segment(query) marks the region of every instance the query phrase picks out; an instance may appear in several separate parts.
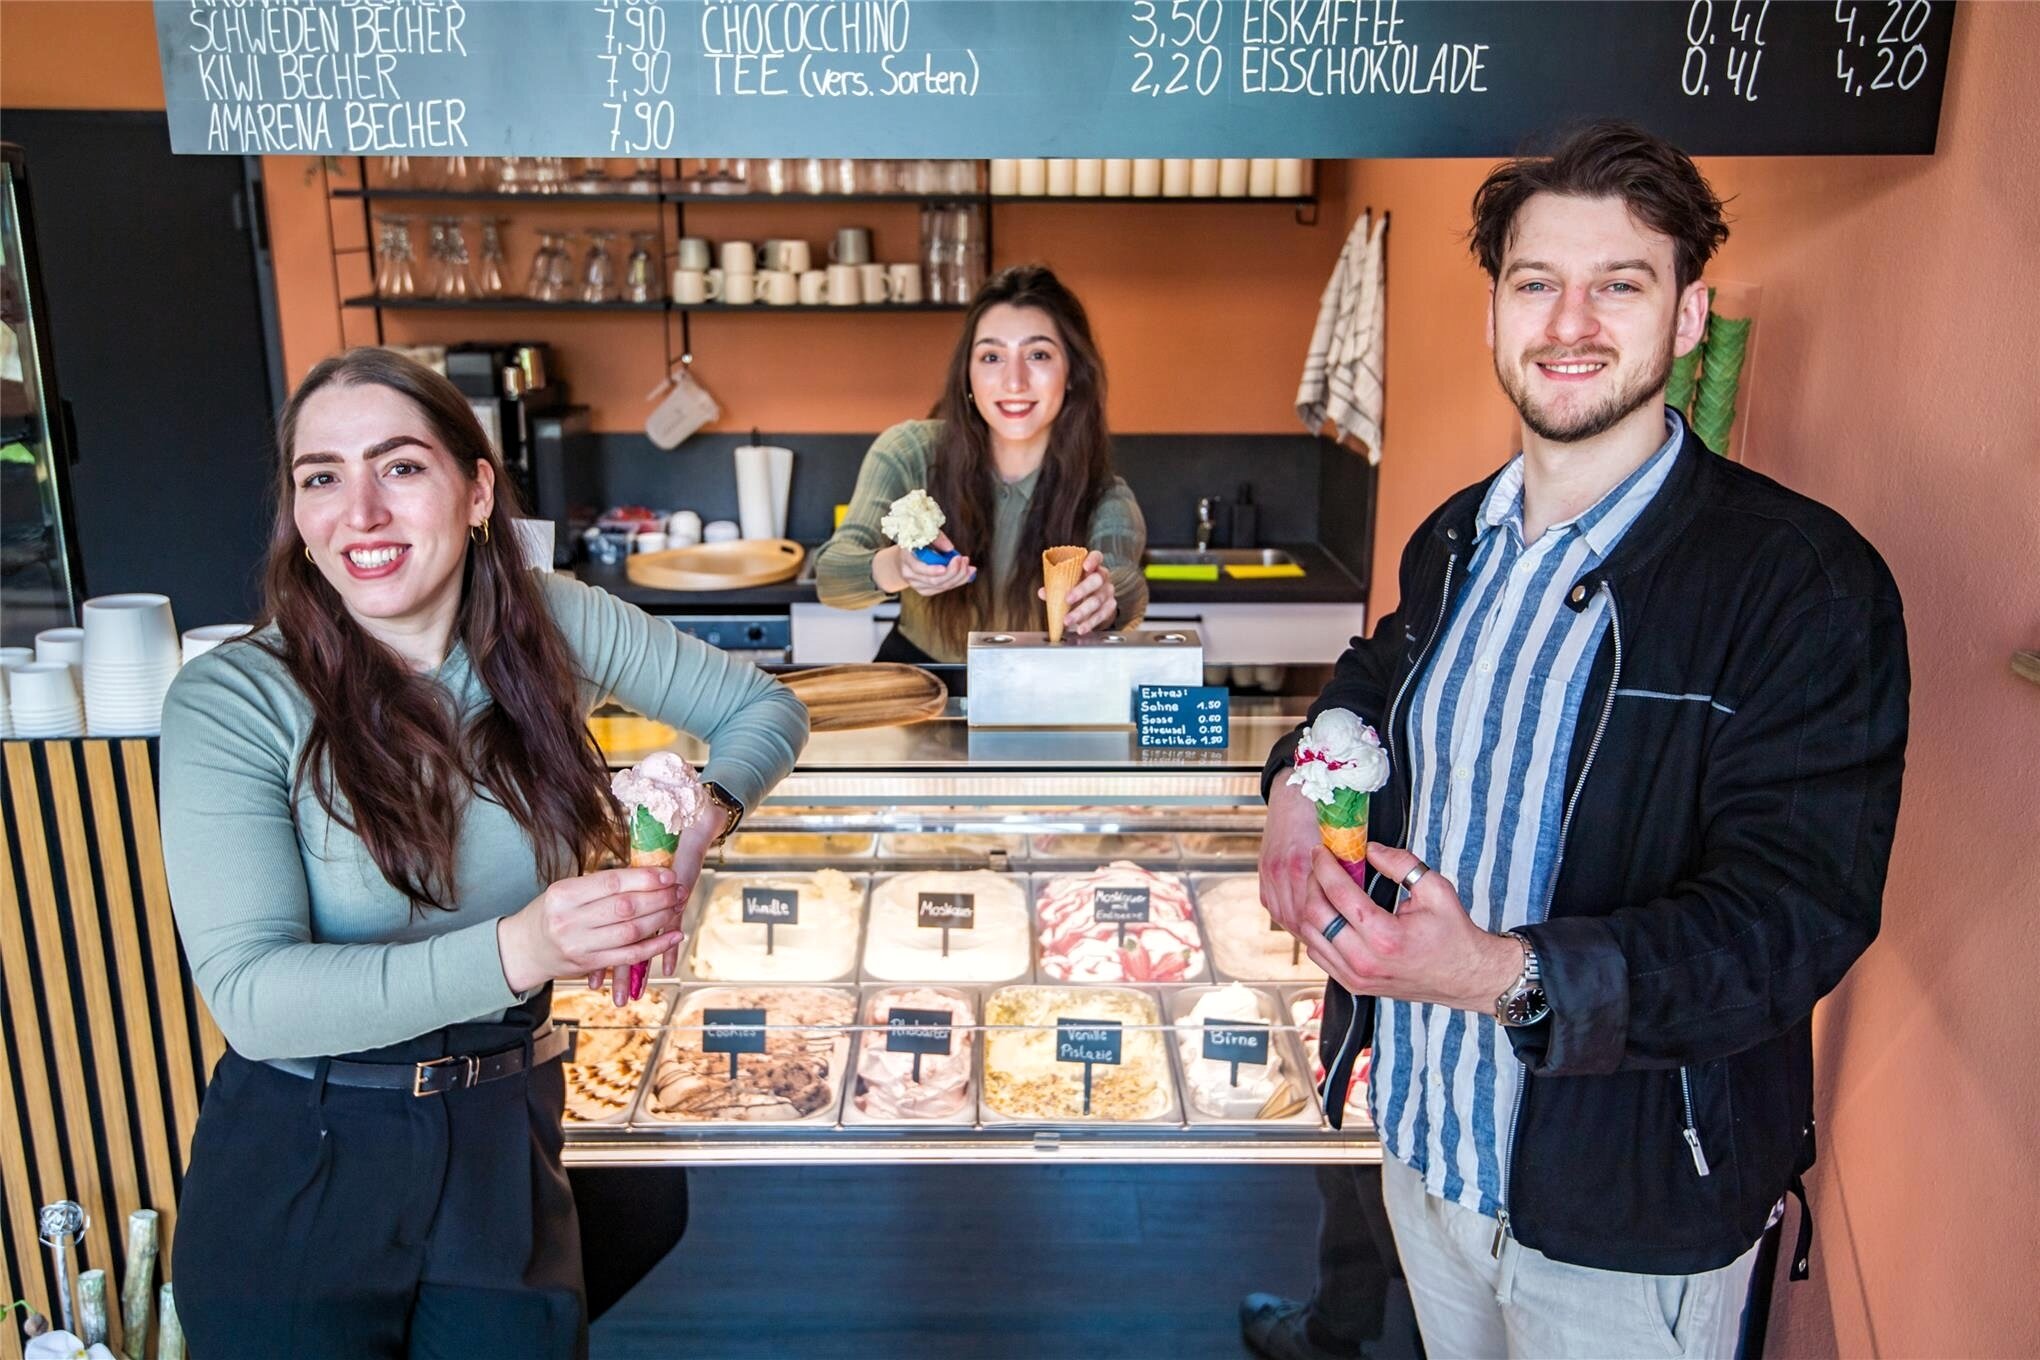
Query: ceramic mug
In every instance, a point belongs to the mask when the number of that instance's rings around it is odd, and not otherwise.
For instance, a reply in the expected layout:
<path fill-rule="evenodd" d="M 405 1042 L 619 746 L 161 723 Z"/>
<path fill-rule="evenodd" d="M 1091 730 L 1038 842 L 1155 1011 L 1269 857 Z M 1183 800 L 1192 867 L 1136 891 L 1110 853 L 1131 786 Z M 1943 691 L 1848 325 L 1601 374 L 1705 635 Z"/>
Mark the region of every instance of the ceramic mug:
<path fill-rule="evenodd" d="M 823 270 L 810 269 L 801 273 L 798 280 L 798 291 L 800 304 L 812 306 L 826 303 L 828 274 Z"/>
<path fill-rule="evenodd" d="M 720 301 L 730 305 L 749 305 L 757 300 L 757 276 L 754 272 L 729 273 L 723 277 Z"/>
<path fill-rule="evenodd" d="M 872 242 L 870 229 L 862 227 L 844 227 L 836 232 L 828 252 L 828 259 L 834 264 L 855 266 L 870 262 L 872 258 Z"/>
<path fill-rule="evenodd" d="M 788 271 L 775 269 L 762 271 L 756 274 L 758 299 L 766 304 L 781 306 L 795 304 L 798 300 L 798 275 Z"/>
<path fill-rule="evenodd" d="M 853 306 L 865 301 L 862 292 L 860 267 L 854 264 L 838 263 L 830 266 L 827 272 L 827 302 L 834 306 Z"/>
<path fill-rule="evenodd" d="M 798 275 L 813 267 L 810 245 L 805 240 L 775 239 L 766 241 L 758 251 L 759 269 L 764 270 L 783 271 Z"/>
<path fill-rule="evenodd" d="M 888 265 L 888 299 L 895 303 L 920 303 L 923 297 L 921 265 L 912 261 Z"/>
<path fill-rule="evenodd" d="M 671 286 L 672 299 L 678 304 L 700 304 L 709 300 L 708 281 L 708 271 L 697 268 L 680 267 L 674 271 Z"/>
<path fill-rule="evenodd" d="M 726 275 L 750 274 L 755 271 L 757 258 L 754 247 L 750 242 L 738 240 L 723 242 L 720 252 L 721 266 Z"/>
<path fill-rule="evenodd" d="M 868 303 L 877 303 L 891 300 L 890 289 L 889 266 L 879 263 L 866 263 L 858 267 L 862 300 Z"/>
<path fill-rule="evenodd" d="M 684 237 L 679 240 L 675 259 L 677 268 L 705 272 L 712 264 L 710 243 L 703 237 Z"/>

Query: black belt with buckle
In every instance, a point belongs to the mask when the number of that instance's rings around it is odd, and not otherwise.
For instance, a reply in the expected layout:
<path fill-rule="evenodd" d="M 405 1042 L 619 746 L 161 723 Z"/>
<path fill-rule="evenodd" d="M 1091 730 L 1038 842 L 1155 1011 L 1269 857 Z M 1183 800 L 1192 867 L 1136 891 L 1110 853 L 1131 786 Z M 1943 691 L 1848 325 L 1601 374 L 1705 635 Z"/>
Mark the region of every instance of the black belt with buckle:
<path fill-rule="evenodd" d="M 416 1097 L 438 1095 L 495 1081 L 527 1070 L 526 1047 L 522 1044 L 488 1054 L 446 1056 L 414 1063 L 362 1063 L 335 1059 L 327 1062 L 325 1080 L 336 1085 L 402 1091 Z M 573 1030 L 547 1023 L 534 1033 L 530 1049 L 530 1064 L 534 1066 L 563 1057 L 573 1046 Z M 267 1065 L 304 1080 L 317 1078 L 320 1059 L 271 1059 Z"/>

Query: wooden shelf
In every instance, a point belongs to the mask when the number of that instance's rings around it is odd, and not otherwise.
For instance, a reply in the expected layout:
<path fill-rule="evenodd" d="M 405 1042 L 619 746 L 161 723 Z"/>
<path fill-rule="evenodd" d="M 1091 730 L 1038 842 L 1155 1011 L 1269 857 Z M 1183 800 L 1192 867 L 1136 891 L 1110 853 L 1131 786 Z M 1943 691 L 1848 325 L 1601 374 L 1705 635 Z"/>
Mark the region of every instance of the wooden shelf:
<path fill-rule="evenodd" d="M 333 190 L 333 198 L 374 201 L 435 201 L 468 203 L 537 204 L 548 206 L 583 203 L 631 203 L 655 206 L 667 201 L 670 195 L 652 190 L 634 192 L 622 191 L 531 193 L 476 190 L 437 190 L 418 188 L 372 187 L 367 189 L 343 188 Z"/>
<path fill-rule="evenodd" d="M 1026 195 L 988 195 L 993 206 L 1040 204 L 1095 204 L 1165 206 L 1311 206 L 1319 202 L 1315 196 L 1199 196 L 1104 196 Z"/>
<path fill-rule="evenodd" d="M 512 297 L 454 300 L 425 297 L 385 298 L 370 294 L 344 299 L 343 307 L 388 310 L 531 312 L 609 311 L 644 313 L 662 312 L 667 305 L 662 301 L 646 302 L 587 302 L 577 300 L 546 302 L 523 297 Z"/>

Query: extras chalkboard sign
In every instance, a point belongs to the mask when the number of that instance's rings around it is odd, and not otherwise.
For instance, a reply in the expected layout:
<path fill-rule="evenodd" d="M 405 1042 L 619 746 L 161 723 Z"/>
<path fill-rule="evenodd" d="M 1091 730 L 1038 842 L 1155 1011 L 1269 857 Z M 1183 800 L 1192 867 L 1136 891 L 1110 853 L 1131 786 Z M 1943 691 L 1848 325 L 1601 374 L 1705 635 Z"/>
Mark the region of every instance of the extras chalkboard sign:
<path fill-rule="evenodd" d="M 1224 686 L 1162 686 L 1144 685 L 1134 688 L 1133 715 L 1139 747 L 1181 747 L 1223 749 L 1229 745 L 1229 692 Z"/>
<path fill-rule="evenodd" d="M 766 1052 L 766 1011 L 761 1008 L 705 1008 L 702 1012 L 702 1050 L 706 1053 L 726 1053 L 730 1055 L 730 1079 L 734 1081 L 739 1073 L 739 1054 Z"/>
<path fill-rule="evenodd" d="M 1952 0 L 1614 0 L 672 0 L 155 0 L 157 35 L 174 151 L 215 154 L 956 157 L 1013 156 L 1457 157 L 1507 155 L 1539 132 L 1598 115 L 1631 117 L 1697 154 L 1913 154 L 1933 151 L 1954 19 Z"/>

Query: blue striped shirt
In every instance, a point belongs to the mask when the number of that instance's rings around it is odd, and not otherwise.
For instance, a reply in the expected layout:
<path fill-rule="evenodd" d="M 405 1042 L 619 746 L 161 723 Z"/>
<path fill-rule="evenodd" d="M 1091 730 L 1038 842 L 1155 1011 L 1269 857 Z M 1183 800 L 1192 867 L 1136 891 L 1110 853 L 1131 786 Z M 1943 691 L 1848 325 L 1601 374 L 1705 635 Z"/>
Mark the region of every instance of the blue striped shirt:
<path fill-rule="evenodd" d="M 1566 608 L 1566 596 L 1611 550 L 1664 484 L 1684 435 L 1682 419 L 1667 409 L 1667 440 L 1653 456 L 1586 512 L 1548 528 L 1533 544 L 1522 540 L 1523 455 L 1506 465 L 1482 503 L 1464 585 L 1445 630 L 1411 696 L 1407 722 L 1411 802 L 1409 848 L 1453 885 L 1476 923 L 1496 933 L 1545 919 L 1558 854 L 1568 757 L 1592 664 L 1609 623 L 1605 593 L 1577 611 Z M 1492 1217 L 1506 1201 L 1504 1177 L 1522 1068 L 1493 1016 L 1383 999 L 1378 1002 L 1369 1103 L 1386 1151 L 1422 1174 L 1429 1193 Z"/>

